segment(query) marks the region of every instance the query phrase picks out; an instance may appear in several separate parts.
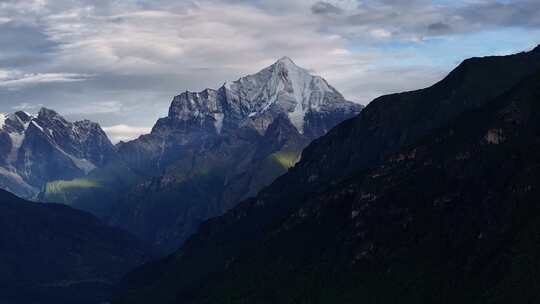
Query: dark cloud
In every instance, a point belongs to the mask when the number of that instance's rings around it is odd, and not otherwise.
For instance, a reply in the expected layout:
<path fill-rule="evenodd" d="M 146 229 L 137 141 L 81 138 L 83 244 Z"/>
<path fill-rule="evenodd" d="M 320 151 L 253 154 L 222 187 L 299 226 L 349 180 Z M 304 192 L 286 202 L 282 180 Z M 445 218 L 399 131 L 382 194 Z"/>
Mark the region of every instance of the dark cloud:
<path fill-rule="evenodd" d="M 393 33 L 393 38 L 421 38 L 427 35 L 448 35 L 470 33 L 504 28 L 517 27 L 529 29 L 540 29 L 540 0 L 518 0 L 502 2 L 496 1 L 480 1 L 460 2 L 455 5 L 434 5 L 433 1 L 418 0 L 410 1 L 380 0 L 378 1 L 361 1 L 358 10 L 349 12 L 347 16 L 337 21 L 334 25 L 346 32 L 357 33 L 369 33 L 368 29 L 377 27 Z"/>
<path fill-rule="evenodd" d="M 509 26 L 532 27 L 540 27 L 540 1 L 534 0 L 518 0 L 505 3 L 494 1 L 485 2 L 464 7 L 456 10 L 456 14 L 464 19 L 468 23 L 481 26 L 488 26 L 492 27 L 497 26 Z"/>
<path fill-rule="evenodd" d="M 452 28 L 449 25 L 442 22 L 437 22 L 429 25 L 428 24 L 428 29 L 429 33 L 437 35 L 438 34 L 445 34 L 451 32 Z"/>
<path fill-rule="evenodd" d="M 31 65 L 48 60 L 49 57 L 57 44 L 49 39 L 49 37 L 43 32 L 41 28 L 30 25 L 19 23 L 15 21 L 9 21 L 0 25 L 0 67 L 6 68 L 13 67 L 18 67 Z"/>
<path fill-rule="evenodd" d="M 315 14 L 319 14 L 323 15 L 328 14 L 339 14 L 344 13 L 342 9 L 330 3 L 321 1 L 316 3 L 311 7 L 311 11 Z"/>

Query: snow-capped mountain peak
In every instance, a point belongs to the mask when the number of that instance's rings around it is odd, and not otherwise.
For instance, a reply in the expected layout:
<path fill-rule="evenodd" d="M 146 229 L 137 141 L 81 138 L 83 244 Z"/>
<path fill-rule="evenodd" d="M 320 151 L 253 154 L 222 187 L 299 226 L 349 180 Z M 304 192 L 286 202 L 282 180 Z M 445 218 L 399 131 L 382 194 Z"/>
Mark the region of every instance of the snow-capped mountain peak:
<path fill-rule="evenodd" d="M 27 197 L 33 194 L 48 181 L 57 179 L 78 177 L 88 173 L 95 168 L 101 166 L 114 157 L 115 151 L 113 146 L 99 125 L 89 121 L 69 122 L 55 111 L 43 107 L 36 116 L 21 111 L 1 116 L 2 122 L 0 129 L 0 186 L 10 189 L 20 195 Z"/>
<path fill-rule="evenodd" d="M 308 70 L 298 66 L 288 57 L 283 57 L 272 65 L 255 74 L 241 78 L 227 86 L 233 98 L 238 100 L 250 111 L 248 115 L 253 118 L 263 115 L 268 111 L 272 111 L 278 114 L 286 114 L 300 133 L 304 133 L 305 117 L 308 112 L 318 112 L 338 106 L 351 106 L 350 102 L 346 101 L 343 96 L 327 83 L 322 77 L 313 75 Z"/>
<path fill-rule="evenodd" d="M 31 114 L 21 111 L 9 114 L 0 114 L 0 131 L 3 131 L 7 133 L 21 133 L 25 131 L 28 126 L 29 122 L 34 118 Z"/>
<path fill-rule="evenodd" d="M 313 75 L 306 69 L 299 67 L 290 57 L 282 57 L 273 64 L 255 73 L 224 84 L 219 90 L 207 89 L 201 92 L 185 92 L 175 97 L 172 102 L 168 117 L 153 128 L 158 132 L 167 131 L 171 125 L 185 129 L 196 128 L 212 128 L 219 134 L 224 127 L 236 127 L 252 125 L 262 134 L 276 117 L 285 115 L 301 135 L 306 132 L 305 128 L 308 123 L 308 128 L 317 128 L 317 135 L 328 128 L 315 126 L 314 120 L 309 125 L 307 116 L 314 114 L 343 112 L 347 115 L 358 113 L 362 106 L 348 101 L 336 90 L 327 83 L 322 77 Z"/>
<path fill-rule="evenodd" d="M 276 63 L 284 63 L 291 64 L 296 66 L 296 65 L 293 60 L 289 57 L 285 56 L 281 57 Z"/>

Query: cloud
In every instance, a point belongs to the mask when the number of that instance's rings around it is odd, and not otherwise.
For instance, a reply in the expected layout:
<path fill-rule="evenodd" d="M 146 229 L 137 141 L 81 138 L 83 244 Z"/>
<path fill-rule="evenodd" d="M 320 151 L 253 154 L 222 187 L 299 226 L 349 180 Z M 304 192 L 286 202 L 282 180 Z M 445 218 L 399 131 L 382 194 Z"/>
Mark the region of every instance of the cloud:
<path fill-rule="evenodd" d="M 127 141 L 135 139 L 141 135 L 148 134 L 151 130 L 151 128 L 143 127 L 136 127 L 130 126 L 124 124 L 116 125 L 102 128 L 107 134 L 113 143 L 117 143 L 121 141 Z"/>
<path fill-rule="evenodd" d="M 38 104 L 34 103 L 22 102 L 12 107 L 13 110 L 18 111 L 34 111 L 44 106 L 43 104 L 37 103 Z"/>
<path fill-rule="evenodd" d="M 103 16 L 95 16 L 96 10 L 75 10 L 70 13 L 46 18 L 45 27 L 51 40 L 58 43 L 56 65 L 64 67 L 76 67 L 78 72 L 82 69 L 87 73 L 113 73 L 119 75 L 150 75 L 170 74 L 183 75 L 190 74 L 201 75 L 209 70 L 226 69 L 228 73 L 240 72 L 244 73 L 255 65 L 261 67 L 269 61 L 286 54 L 293 57 L 306 56 L 310 57 L 328 55 L 332 49 L 345 43 L 339 36 L 323 34 L 312 24 L 317 20 L 307 20 L 303 15 L 296 18 L 284 15 L 273 15 L 255 7 L 235 5 L 211 4 L 202 2 L 198 6 L 174 11 L 136 10 Z M 312 55 L 306 54 L 305 49 L 311 49 Z"/>
<path fill-rule="evenodd" d="M 22 74 L 17 72 L 7 71 L 0 71 L 0 88 L 2 87 L 14 90 L 23 88 L 22 87 L 48 83 L 71 82 L 83 81 L 89 77 L 89 75 L 80 74 L 72 73 L 40 73 Z"/>
<path fill-rule="evenodd" d="M 118 101 L 87 101 L 87 102 L 75 104 L 70 107 L 66 107 L 63 112 L 67 115 L 82 114 L 91 115 L 100 114 L 115 113 L 123 110 L 123 104 Z"/>
<path fill-rule="evenodd" d="M 388 36 L 372 35 L 373 31 L 382 31 L 390 33 L 394 42 L 419 42 L 430 37 L 449 36 L 515 27 L 526 29 L 540 29 L 540 2 L 535 0 L 491 1 L 482 0 L 476 1 L 438 1 L 418 0 L 406 1 L 384 0 L 367 0 L 365 1 L 356 1 L 356 6 L 352 6 L 347 2 L 347 9 L 341 9 L 342 1 L 333 1 L 332 3 L 318 2 L 312 6 L 312 11 L 319 12 L 321 25 L 327 32 L 332 32 L 340 35 L 351 41 L 360 41 L 365 44 L 369 44 L 387 40 Z M 332 14 L 332 18 L 328 18 L 327 11 L 332 11 L 332 7 L 338 8 L 342 13 L 338 16 Z"/>
<path fill-rule="evenodd" d="M 343 9 L 340 8 L 330 3 L 321 1 L 316 3 L 311 7 L 311 11 L 315 14 L 339 14 L 343 13 Z"/>
<path fill-rule="evenodd" d="M 451 32 L 452 28 L 449 25 L 442 22 L 436 22 L 429 25 L 428 26 L 428 30 L 430 33 L 439 34 L 445 34 Z"/>
<path fill-rule="evenodd" d="M 377 29 L 372 29 L 370 32 L 371 36 L 372 36 L 379 39 L 383 39 L 392 37 L 392 33 L 390 31 L 380 28 L 375 28 Z"/>

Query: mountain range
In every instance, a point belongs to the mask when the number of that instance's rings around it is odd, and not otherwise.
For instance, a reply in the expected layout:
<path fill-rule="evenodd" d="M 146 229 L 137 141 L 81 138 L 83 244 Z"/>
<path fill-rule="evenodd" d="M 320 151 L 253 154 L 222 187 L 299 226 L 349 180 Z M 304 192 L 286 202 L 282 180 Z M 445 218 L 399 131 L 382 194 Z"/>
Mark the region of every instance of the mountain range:
<path fill-rule="evenodd" d="M 27 198 L 33 198 L 48 182 L 60 179 L 69 179 L 84 176 L 96 168 L 103 166 L 112 160 L 116 154 L 115 149 L 99 125 L 87 120 L 71 123 L 54 111 L 43 107 L 36 116 L 21 111 L 8 115 L 0 114 L 0 187 Z"/>
<path fill-rule="evenodd" d="M 96 304 L 109 300 L 118 280 L 132 268 L 150 260 L 154 255 L 153 249 L 125 231 L 107 226 L 92 215 L 63 205 L 55 204 L 31 203 L 0 189 L 0 302 L 8 304 L 26 304 L 30 303 L 51 304 Z"/>
<path fill-rule="evenodd" d="M 196 234 L 172 255 L 142 267 L 126 277 L 115 303 L 299 303 L 534 303 L 539 299 L 537 278 L 540 274 L 538 236 L 540 211 L 538 207 L 540 167 L 540 46 L 532 51 L 509 56 L 467 59 L 442 81 L 427 89 L 380 97 L 368 105 L 357 117 L 343 122 L 307 147 L 296 165 L 253 198 L 247 199 L 221 216 L 205 222 Z"/>
<path fill-rule="evenodd" d="M 0 303 L 101 303 L 126 304 L 149 303 L 192 303 L 537 303 L 539 298 L 540 254 L 539 238 L 540 220 L 540 47 L 519 54 L 468 59 L 430 88 L 379 97 L 364 107 L 348 101 L 323 79 L 296 65 L 287 56 L 257 73 L 203 92 L 185 92 L 173 98 L 167 117 L 158 120 L 151 133 L 113 147 L 99 127 L 89 121 L 70 123 L 51 110 L 43 109 L 35 116 L 22 112 L 0 116 L 0 186 L 46 202 L 59 202 L 98 215 L 51 203 L 31 203 L 0 190 Z"/>
<path fill-rule="evenodd" d="M 296 65 L 291 59 L 285 57 L 260 72 L 223 85 L 218 90 L 208 89 L 201 92 L 185 92 L 173 98 L 167 117 L 158 120 L 150 133 L 130 142 L 121 143 L 116 147 L 118 160 L 96 170 L 82 178 L 50 181 L 39 196 L 39 200 L 60 202 L 94 213 L 113 225 L 121 227 L 154 244 L 170 251 L 174 250 L 197 229 L 199 224 L 211 217 L 223 214 L 241 200 L 254 195 L 262 188 L 284 173 L 297 162 L 304 147 L 339 123 L 358 114 L 363 106 L 348 101 L 322 78 Z"/>

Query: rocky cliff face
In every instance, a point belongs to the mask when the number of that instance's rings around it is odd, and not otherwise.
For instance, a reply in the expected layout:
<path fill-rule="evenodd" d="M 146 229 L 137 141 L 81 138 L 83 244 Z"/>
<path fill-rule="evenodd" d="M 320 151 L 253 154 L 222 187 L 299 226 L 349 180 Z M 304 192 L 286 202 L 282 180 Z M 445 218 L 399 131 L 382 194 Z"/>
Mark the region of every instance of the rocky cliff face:
<path fill-rule="evenodd" d="M 70 179 L 86 175 L 97 167 L 103 166 L 115 157 L 115 149 L 98 124 L 89 121 L 69 122 L 57 113 L 43 107 L 36 117 L 24 112 L 18 112 L 8 115 L 2 115 L 0 127 L 0 187 L 10 190 L 24 197 L 33 197 L 47 182 L 59 179 Z"/>
<path fill-rule="evenodd" d="M 222 216 L 209 221 L 174 255 L 134 272 L 125 281 L 125 292 L 115 303 L 142 303 L 149 299 L 163 303 L 286 303 L 420 303 L 481 303 L 534 302 L 538 297 L 538 258 L 540 254 L 537 238 L 540 215 L 536 200 L 539 194 L 540 108 L 540 51 L 502 57 L 479 58 L 466 61 L 441 82 L 428 89 L 383 97 L 373 102 L 356 118 L 339 125 L 307 148 L 298 164 L 252 199 L 248 199 Z"/>

